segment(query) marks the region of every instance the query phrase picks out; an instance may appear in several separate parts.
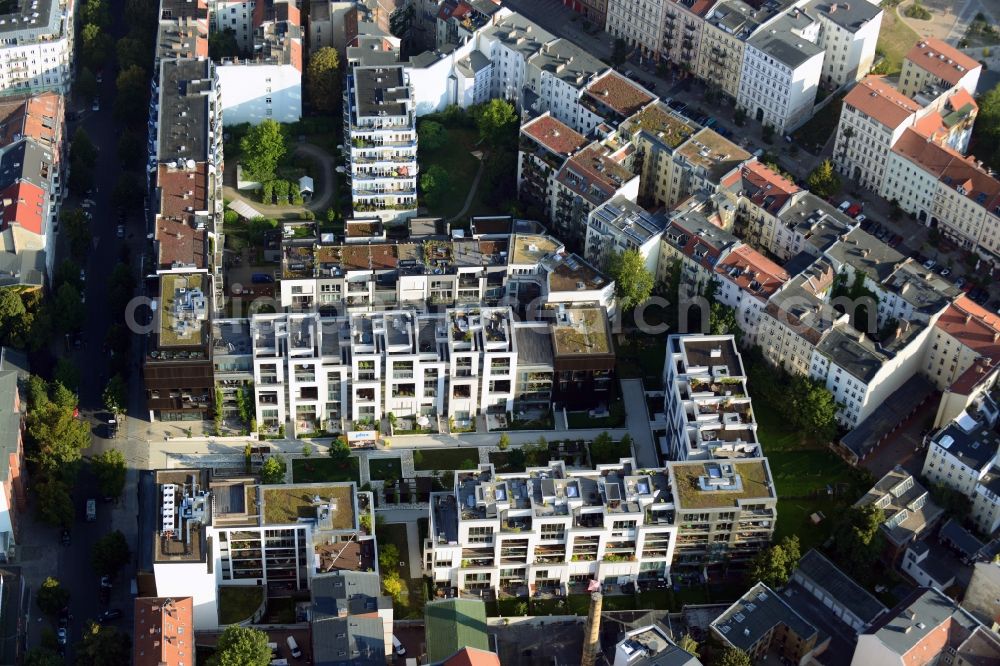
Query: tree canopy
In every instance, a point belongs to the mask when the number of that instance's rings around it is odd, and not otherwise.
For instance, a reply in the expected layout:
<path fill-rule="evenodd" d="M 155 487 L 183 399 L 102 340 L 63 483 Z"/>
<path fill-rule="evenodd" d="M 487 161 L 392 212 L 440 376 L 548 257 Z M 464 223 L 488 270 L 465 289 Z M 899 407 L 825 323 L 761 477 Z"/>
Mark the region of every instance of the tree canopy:
<path fill-rule="evenodd" d="M 268 456 L 261 468 L 261 479 L 263 484 L 278 484 L 284 482 L 286 465 L 283 458 L 279 455 Z"/>
<path fill-rule="evenodd" d="M 45 614 L 51 617 L 55 616 L 68 604 L 70 597 L 69 591 L 61 585 L 60 581 L 53 577 L 47 577 L 43 582 L 37 593 L 36 599 L 39 609 Z"/>
<path fill-rule="evenodd" d="M 970 154 L 974 154 L 988 165 L 995 171 L 1000 171 L 1000 84 L 998 84 L 983 94 L 977 100 L 979 108 L 972 134 Z"/>
<path fill-rule="evenodd" d="M 75 651 L 76 663 L 86 666 L 119 666 L 130 662 L 131 656 L 131 639 L 127 634 L 112 626 L 102 626 L 91 621 L 86 627 L 81 641 L 77 643 Z"/>
<path fill-rule="evenodd" d="M 871 504 L 863 506 L 853 506 L 845 509 L 833 531 L 833 549 L 839 563 L 853 576 L 865 580 L 871 575 L 873 565 L 878 561 L 881 551 L 883 540 L 880 528 L 885 518 L 883 510 Z"/>
<path fill-rule="evenodd" d="M 147 96 L 149 91 L 149 76 L 141 66 L 134 64 L 121 70 L 116 79 L 116 87 L 117 93 L 115 99 L 114 114 L 117 121 L 130 125 L 137 125 L 146 121 L 149 108 Z"/>
<path fill-rule="evenodd" d="M 266 119 L 258 125 L 251 127 L 240 142 L 240 148 L 242 155 L 241 161 L 244 169 L 251 178 L 261 181 L 267 181 L 273 179 L 278 165 L 285 154 L 286 148 L 283 128 L 279 123 L 271 119 Z"/>
<path fill-rule="evenodd" d="M 774 589 L 782 587 L 787 583 L 801 556 L 799 540 L 797 536 L 790 536 L 764 550 L 760 551 L 751 563 L 748 572 L 750 582 L 762 582 Z"/>
<path fill-rule="evenodd" d="M 450 174 L 440 165 L 435 164 L 420 175 L 420 185 L 421 191 L 429 206 L 434 207 L 440 206 L 443 202 L 444 196 L 447 192 L 450 186 Z"/>
<path fill-rule="evenodd" d="M 34 398 L 37 402 L 31 405 L 27 415 L 27 432 L 29 436 L 31 455 L 45 473 L 59 473 L 80 459 L 82 450 L 90 446 L 90 430 L 87 422 L 74 417 L 73 413 L 77 402 L 76 396 L 58 382 L 54 382 L 44 391 L 32 391 Z"/>
<path fill-rule="evenodd" d="M 332 440 L 329 449 L 329 457 L 340 464 L 346 464 L 350 457 L 351 451 L 350 447 L 345 438 L 340 435 Z"/>
<path fill-rule="evenodd" d="M 119 497 L 122 493 L 126 481 L 127 473 L 126 459 L 123 453 L 117 449 L 110 449 L 91 458 L 91 465 L 98 482 L 99 489 L 103 497 Z"/>
<path fill-rule="evenodd" d="M 513 105 L 505 99 L 496 98 L 491 100 L 482 107 L 479 113 L 477 123 L 481 139 L 491 148 L 508 147 L 516 141 L 519 118 Z"/>
<path fill-rule="evenodd" d="M 447 131 L 442 124 L 432 120 L 423 120 L 418 127 L 418 146 L 421 151 L 435 151 L 445 146 L 448 139 Z"/>
<path fill-rule="evenodd" d="M 828 158 L 817 166 L 809 175 L 807 179 L 807 184 L 810 191 L 817 196 L 825 198 L 832 196 L 841 190 L 841 180 L 838 174 L 834 170 L 832 163 Z"/>
<path fill-rule="evenodd" d="M 216 653 L 209 659 L 209 666 L 269 666 L 271 659 L 271 651 L 268 645 L 268 635 L 262 631 L 252 628 L 235 625 L 229 625 L 219 637 Z"/>
<path fill-rule="evenodd" d="M 739 648 L 729 647 L 722 652 L 722 654 L 713 661 L 714 666 L 752 666 L 753 662 L 747 653 Z"/>
<path fill-rule="evenodd" d="M 61 666 L 65 663 L 63 657 L 50 648 L 40 646 L 34 648 L 27 652 L 25 656 L 24 666 Z"/>
<path fill-rule="evenodd" d="M 115 374 L 109 380 L 105 388 L 102 396 L 104 405 L 106 409 L 116 415 L 126 412 L 127 390 L 127 384 L 120 374 Z"/>
<path fill-rule="evenodd" d="M 653 275 L 645 268 L 645 261 L 638 250 L 627 250 L 612 255 L 609 261 L 607 270 L 609 274 L 615 281 L 615 291 L 620 312 L 630 311 L 649 298 L 653 287 Z"/>
<path fill-rule="evenodd" d="M 329 113 L 337 110 L 341 103 L 340 67 L 338 51 L 331 47 L 322 47 L 310 56 L 305 78 L 307 95 L 312 106 L 315 110 Z"/>
<path fill-rule="evenodd" d="M 131 553 L 126 538 L 121 531 L 117 530 L 103 536 L 94 544 L 91 554 L 91 564 L 97 574 L 114 576 L 131 559 Z"/>
<path fill-rule="evenodd" d="M 52 475 L 35 482 L 33 486 L 37 500 L 36 507 L 39 516 L 45 523 L 55 526 L 68 527 L 75 519 L 75 509 L 69 490 L 69 486 L 58 476 Z"/>
<path fill-rule="evenodd" d="M 209 37 L 209 55 L 212 60 L 219 60 L 227 58 L 234 58 L 240 56 L 241 52 L 236 37 L 236 32 L 230 28 L 222 30 L 216 30 L 212 31 Z"/>

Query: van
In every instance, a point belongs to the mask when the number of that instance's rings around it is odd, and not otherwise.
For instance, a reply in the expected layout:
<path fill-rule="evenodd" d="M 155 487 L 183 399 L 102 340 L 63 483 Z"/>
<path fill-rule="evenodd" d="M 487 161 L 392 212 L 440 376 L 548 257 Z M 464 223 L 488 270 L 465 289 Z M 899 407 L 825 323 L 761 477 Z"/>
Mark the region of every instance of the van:
<path fill-rule="evenodd" d="M 268 642 L 268 647 L 272 653 L 272 655 L 276 655 L 278 651 L 278 644 L 275 642 Z"/>
<path fill-rule="evenodd" d="M 286 642 L 293 658 L 301 658 L 302 652 L 293 636 L 289 636 L 286 638 Z"/>
<path fill-rule="evenodd" d="M 406 654 L 406 649 L 394 634 L 392 637 L 393 646 L 396 654 L 402 656 Z"/>

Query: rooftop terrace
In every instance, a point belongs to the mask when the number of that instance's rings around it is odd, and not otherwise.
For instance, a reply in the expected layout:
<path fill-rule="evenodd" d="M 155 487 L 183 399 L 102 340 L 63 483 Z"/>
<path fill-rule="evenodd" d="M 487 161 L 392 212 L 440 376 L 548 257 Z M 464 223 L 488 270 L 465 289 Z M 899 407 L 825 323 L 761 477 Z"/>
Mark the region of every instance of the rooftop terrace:
<path fill-rule="evenodd" d="M 751 462 L 706 462 L 675 464 L 670 467 L 673 478 L 679 509 L 710 508 L 737 508 L 739 501 L 773 499 L 775 495 L 773 484 L 770 478 L 765 459 L 758 459 Z"/>
<path fill-rule="evenodd" d="M 572 308 L 566 310 L 564 318 L 556 321 L 552 327 L 553 348 L 556 354 L 561 356 L 572 355 L 606 354 L 611 352 L 610 336 L 605 310 L 598 308 Z"/>
<path fill-rule="evenodd" d="M 303 484 L 276 486 L 262 486 L 263 518 L 265 524 L 282 524 L 295 523 L 302 520 L 315 522 L 318 529 L 348 530 L 357 528 L 353 501 L 354 495 L 352 483 L 323 485 L 319 484 Z"/>

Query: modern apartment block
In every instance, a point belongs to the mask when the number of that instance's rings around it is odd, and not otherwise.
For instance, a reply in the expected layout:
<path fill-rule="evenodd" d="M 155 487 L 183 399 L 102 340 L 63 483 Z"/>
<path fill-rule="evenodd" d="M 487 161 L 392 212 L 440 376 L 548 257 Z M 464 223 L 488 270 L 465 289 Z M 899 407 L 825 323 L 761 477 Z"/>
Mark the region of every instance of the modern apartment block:
<path fill-rule="evenodd" d="M 0 17 L 0 81 L 0 94 L 12 94 L 50 90 L 63 94 L 68 93 L 73 79 L 74 23 L 76 7 L 74 0 L 39 0 L 41 1 L 9 3 Z"/>
<path fill-rule="evenodd" d="M 674 334 L 668 337 L 663 375 L 665 388 L 663 406 L 666 428 L 660 440 L 661 452 L 667 460 L 710 460 L 760 457 L 761 451 L 756 432 L 756 425 L 746 384 L 746 375 L 733 336 L 687 335 Z"/>
<path fill-rule="evenodd" d="M 307 590 L 314 575 L 339 570 L 358 571 L 377 570 L 377 555 L 374 538 L 361 527 L 360 517 L 366 513 L 371 520 L 372 494 L 356 492 L 355 483 L 261 485 L 246 475 L 216 476 L 204 469 L 171 469 L 152 471 L 155 496 L 149 515 L 143 515 L 144 524 L 152 531 L 152 561 L 158 595 L 171 598 L 192 597 L 194 604 L 194 624 L 196 631 L 211 630 L 219 627 L 218 607 L 220 586 L 248 586 L 268 588 Z"/>
<path fill-rule="evenodd" d="M 371 213 L 386 222 L 402 220 L 416 215 L 417 205 L 416 193 L 418 168 L 416 160 L 417 138 L 412 92 L 403 66 L 358 66 L 348 72 L 345 83 L 344 116 L 345 145 L 349 147 L 348 181 L 351 189 L 352 207 L 356 213 Z"/>
<path fill-rule="evenodd" d="M 436 587 L 457 588 L 460 592 L 476 594 L 488 590 L 503 595 L 526 596 L 540 593 L 559 594 L 584 591 L 589 580 L 618 583 L 626 579 L 669 579 L 677 528 L 674 524 L 674 500 L 667 471 L 663 469 L 638 469 L 632 459 L 622 459 L 618 464 L 597 465 L 595 470 L 567 470 L 560 460 L 543 467 L 531 467 L 521 474 L 497 474 L 491 464 L 480 465 L 475 471 L 456 472 L 454 489 L 431 494 L 429 537 L 424 542 L 424 570 Z"/>
<path fill-rule="evenodd" d="M 667 470 L 674 495 L 675 521 L 677 528 L 677 542 L 674 550 L 673 567 L 703 569 L 708 566 L 745 564 L 770 543 L 777 518 L 777 496 L 767 458 L 737 458 L 733 459 L 705 460 L 667 463 Z"/>
<path fill-rule="evenodd" d="M 593 264 L 606 271 L 612 256 L 628 251 L 636 251 L 644 258 L 646 270 L 656 276 L 660 242 L 666 226 L 666 220 L 662 214 L 653 215 L 634 203 L 623 197 L 617 197 L 597 208 L 589 214 L 585 245 L 584 256 Z"/>

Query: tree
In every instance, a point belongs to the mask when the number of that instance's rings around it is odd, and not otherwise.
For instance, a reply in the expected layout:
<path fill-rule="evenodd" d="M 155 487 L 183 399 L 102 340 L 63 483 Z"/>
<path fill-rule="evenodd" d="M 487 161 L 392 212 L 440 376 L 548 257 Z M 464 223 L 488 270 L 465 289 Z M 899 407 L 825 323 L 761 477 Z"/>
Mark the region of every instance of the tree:
<path fill-rule="evenodd" d="M 420 175 L 420 186 L 422 193 L 430 206 L 436 207 L 443 203 L 443 198 L 450 186 L 450 175 L 442 166 L 435 164 Z"/>
<path fill-rule="evenodd" d="M 117 208 L 124 210 L 141 209 L 145 195 L 144 186 L 140 178 L 133 172 L 124 171 L 120 174 L 117 180 L 112 195 L 112 201 Z"/>
<path fill-rule="evenodd" d="M 121 70 L 116 79 L 116 93 L 114 112 L 117 121 L 130 125 L 137 125 L 148 120 L 148 105 L 149 77 L 144 69 L 138 65 L 132 65 L 127 68 Z"/>
<path fill-rule="evenodd" d="M 236 37 L 236 32 L 229 27 L 221 31 L 217 30 L 211 33 L 209 37 L 209 55 L 212 60 L 219 60 L 239 57 L 241 53 Z"/>
<path fill-rule="evenodd" d="M 645 261 L 638 250 L 626 250 L 612 255 L 607 267 L 608 273 L 615 281 L 615 291 L 619 307 L 619 312 L 631 311 L 643 302 L 650 296 L 653 286 L 653 275 L 645 268 Z"/>
<path fill-rule="evenodd" d="M 112 43 L 111 37 L 98 26 L 92 23 L 84 24 L 80 33 L 81 39 L 81 50 L 83 62 L 92 69 L 100 69 L 108 59 Z"/>
<path fill-rule="evenodd" d="M 834 439 L 837 428 L 836 415 L 838 407 L 831 392 L 820 381 L 803 376 L 795 376 L 791 382 L 791 399 L 788 403 L 790 420 L 800 429 L 818 442 L 827 443 Z"/>
<path fill-rule="evenodd" d="M 150 59 L 150 48 L 143 40 L 132 34 L 119 39 L 116 45 L 116 52 L 119 69 L 124 70 L 136 66 L 144 68 Z"/>
<path fill-rule="evenodd" d="M 831 161 L 826 159 L 817 166 L 809 175 L 807 179 L 807 185 L 810 191 L 820 197 L 826 198 L 834 195 L 841 190 L 841 181 L 839 175 L 835 172 Z"/>
<path fill-rule="evenodd" d="M 710 331 L 712 335 L 725 335 L 729 334 L 733 335 L 739 345 L 743 333 L 739 325 L 735 309 L 716 301 L 710 305 Z"/>
<path fill-rule="evenodd" d="M 78 330 L 83 324 L 85 313 L 84 306 L 81 300 L 80 293 L 74 285 L 65 282 L 57 289 L 55 304 L 59 316 L 56 320 L 58 331 L 64 333 Z"/>
<path fill-rule="evenodd" d="M 379 547 L 379 566 L 382 573 L 385 574 L 398 570 L 398 564 L 400 560 L 400 553 L 397 546 L 394 543 L 386 542 Z"/>
<path fill-rule="evenodd" d="M 75 513 L 73 502 L 67 484 L 54 475 L 49 478 L 45 478 L 34 484 L 34 488 L 37 500 L 37 507 L 39 516 L 46 524 L 63 527 L 67 527 L 74 521 Z"/>
<path fill-rule="evenodd" d="M 67 606 L 70 598 L 70 594 L 68 590 L 64 588 L 56 578 L 50 577 L 46 577 L 38 591 L 36 600 L 39 608 L 43 613 L 51 617 L 56 616 L 61 610 Z"/>
<path fill-rule="evenodd" d="M 423 120 L 418 127 L 418 146 L 421 151 L 426 151 L 433 152 L 445 146 L 448 141 L 448 135 L 444 126 L 437 122 L 430 120 Z"/>
<path fill-rule="evenodd" d="M 144 161 L 146 147 L 144 138 L 135 130 L 125 130 L 120 134 L 117 146 L 117 155 L 123 167 L 136 169 L 141 168 Z"/>
<path fill-rule="evenodd" d="M 679 648 L 695 656 L 699 656 L 699 645 L 690 634 L 684 634 L 677 644 Z"/>
<path fill-rule="evenodd" d="M 789 579 L 801 556 L 800 545 L 797 536 L 786 537 L 779 543 L 759 552 L 751 563 L 748 572 L 748 579 L 753 582 L 763 582 L 771 588 L 779 588 L 784 586 Z"/>
<path fill-rule="evenodd" d="M 340 466 L 346 465 L 350 457 L 351 451 L 350 447 L 343 436 L 338 436 L 330 443 L 329 456 Z"/>
<path fill-rule="evenodd" d="M 99 489 L 103 497 L 117 498 L 121 495 L 126 482 L 127 472 L 126 460 L 124 454 L 119 449 L 110 449 L 91 458 L 91 467 L 97 479 Z"/>
<path fill-rule="evenodd" d="M 106 409 L 116 415 L 120 414 L 126 411 L 127 394 L 127 386 L 124 380 L 120 374 L 115 374 L 109 380 L 103 392 L 103 404 Z"/>
<path fill-rule="evenodd" d="M 247 133 L 240 141 L 243 168 L 251 178 L 260 181 L 267 181 L 273 178 L 279 163 L 286 151 L 285 139 L 282 126 L 272 119 L 266 119 L 258 125 L 251 127 Z"/>
<path fill-rule="evenodd" d="M 77 397 L 57 382 L 52 390 L 52 399 L 41 406 L 29 411 L 27 417 L 27 431 L 33 446 L 32 459 L 36 461 L 45 472 L 58 471 L 80 460 L 82 450 L 90 446 L 90 429 L 87 422 L 73 416 Z"/>
<path fill-rule="evenodd" d="M 284 483 L 286 466 L 283 458 L 279 455 L 268 456 L 261 468 L 261 481 L 265 484 L 277 484 Z"/>
<path fill-rule="evenodd" d="M 97 149 L 90 138 L 88 133 L 81 126 L 74 132 L 71 144 L 71 156 L 75 159 L 81 160 L 81 162 L 91 168 L 95 163 L 97 158 Z"/>
<path fill-rule="evenodd" d="M 209 666 L 269 666 L 271 659 L 271 651 L 268 645 L 268 636 L 265 632 L 247 627 L 232 625 L 227 627 L 219 637 L 216 653 L 209 659 Z"/>
<path fill-rule="evenodd" d="M 591 457 L 593 464 L 606 463 L 616 461 L 616 457 L 623 451 L 620 445 L 615 443 L 609 433 L 603 432 L 595 437 L 590 446 Z"/>
<path fill-rule="evenodd" d="M 395 571 L 382 575 L 382 585 L 385 592 L 388 595 L 398 604 L 401 600 L 405 587 L 403 582 Z"/>
<path fill-rule="evenodd" d="M 872 575 L 873 567 L 880 555 L 882 544 L 881 526 L 885 518 L 883 510 L 871 504 L 859 507 L 853 506 L 846 509 L 833 530 L 833 551 L 837 556 L 837 560 L 851 574 L 856 578 L 867 579 Z"/>
<path fill-rule="evenodd" d="M 498 449 L 502 451 L 506 451 L 510 445 L 510 439 L 508 433 L 501 433 L 498 443 Z"/>
<path fill-rule="evenodd" d="M 504 99 L 496 98 L 485 104 L 482 109 L 477 123 L 481 140 L 491 148 L 510 146 L 516 139 L 519 120 L 516 110 L 510 102 Z"/>
<path fill-rule="evenodd" d="M 55 380 L 72 391 L 78 391 L 80 380 L 80 372 L 78 367 L 69 359 L 61 356 L 57 361 L 54 374 Z"/>
<path fill-rule="evenodd" d="M 78 21 L 82 24 L 92 24 L 103 29 L 110 27 L 110 8 L 104 0 L 88 0 L 79 7 L 79 12 Z"/>
<path fill-rule="evenodd" d="M 11 288 L 0 288 L 0 337 L 6 345 L 10 339 L 12 334 L 21 324 L 21 322 L 26 313 L 26 309 L 23 301 L 19 293 L 15 290 Z"/>
<path fill-rule="evenodd" d="M 319 111 L 329 113 L 337 110 L 341 102 L 340 67 L 338 51 L 331 47 L 322 47 L 310 56 L 305 79 L 307 95 L 313 108 Z"/>
<path fill-rule="evenodd" d="M 84 99 L 92 99 L 98 96 L 98 86 L 96 78 L 92 71 L 86 67 L 82 67 L 78 75 L 74 85 L 75 91 L 78 96 Z"/>
<path fill-rule="evenodd" d="M 84 631 L 82 639 L 76 646 L 75 651 L 76 663 L 85 666 L 115 666 L 128 663 L 131 658 L 131 640 L 128 635 L 112 626 L 102 626 L 91 621 Z"/>
<path fill-rule="evenodd" d="M 740 649 L 733 647 L 727 647 L 717 659 L 713 662 L 714 666 L 752 666 L 752 660 L 746 652 Z"/>
<path fill-rule="evenodd" d="M 113 576 L 130 560 L 131 554 L 126 538 L 121 531 L 117 530 L 103 536 L 94 544 L 91 554 L 91 564 L 97 574 Z"/>
<path fill-rule="evenodd" d="M 32 649 L 25 655 L 24 666 L 61 666 L 65 663 L 64 658 L 55 651 L 46 647 L 37 647 Z"/>

